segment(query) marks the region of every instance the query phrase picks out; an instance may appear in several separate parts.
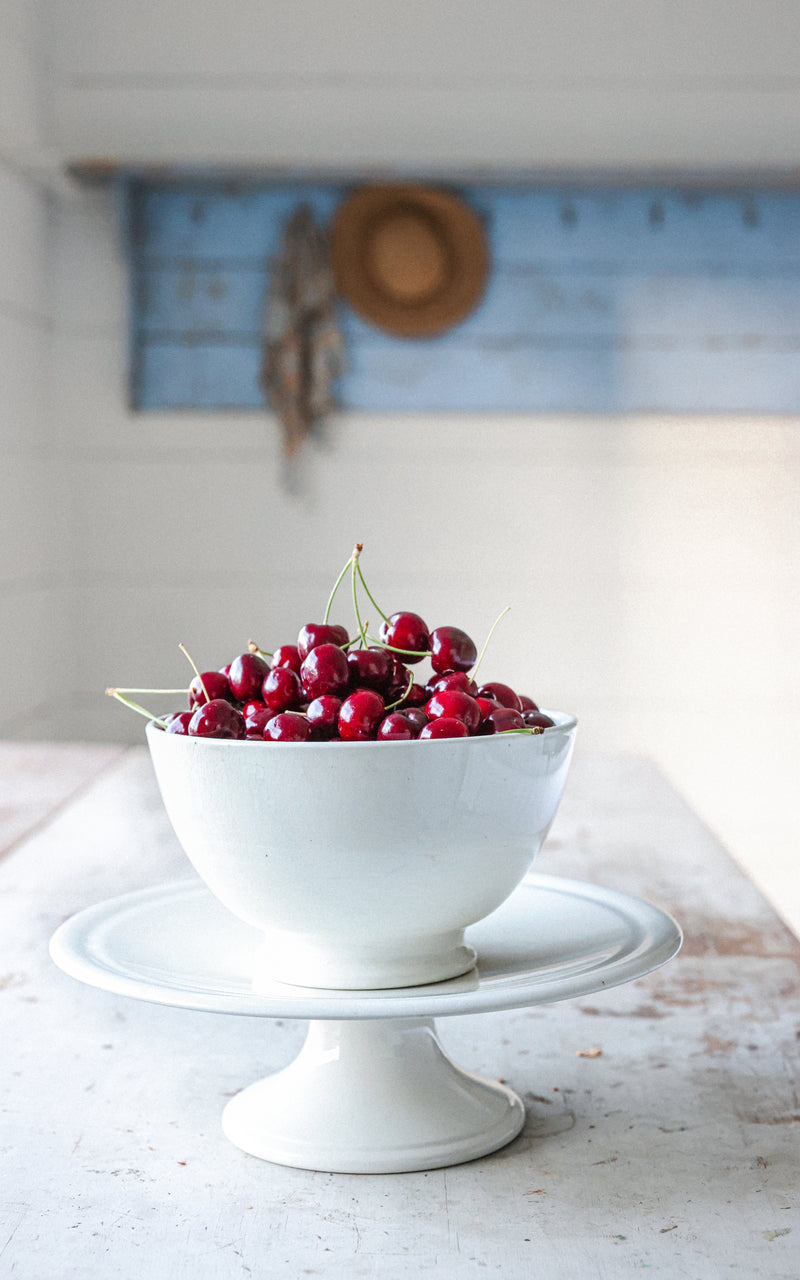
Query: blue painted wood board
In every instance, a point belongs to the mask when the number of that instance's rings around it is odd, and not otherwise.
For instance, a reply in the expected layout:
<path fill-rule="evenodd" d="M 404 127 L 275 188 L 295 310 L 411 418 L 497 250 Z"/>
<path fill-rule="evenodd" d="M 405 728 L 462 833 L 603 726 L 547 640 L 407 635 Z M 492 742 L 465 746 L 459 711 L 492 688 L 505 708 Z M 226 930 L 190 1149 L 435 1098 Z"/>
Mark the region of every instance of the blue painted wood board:
<path fill-rule="evenodd" d="M 492 185 L 459 189 L 485 223 L 493 268 L 484 298 L 470 317 L 441 337 L 419 341 L 394 338 L 369 325 L 343 303 L 339 316 L 348 347 L 348 367 L 338 386 L 341 406 L 355 410 L 768 412 L 800 412 L 800 191 L 711 192 L 652 189 L 590 189 Z M 269 258 L 276 251 L 287 219 L 302 200 L 327 224 L 349 188 L 342 184 L 239 185 L 199 180 L 174 184 L 136 181 L 129 184 L 132 288 L 131 400 L 137 409 L 255 409 L 265 404 L 258 383 Z"/>

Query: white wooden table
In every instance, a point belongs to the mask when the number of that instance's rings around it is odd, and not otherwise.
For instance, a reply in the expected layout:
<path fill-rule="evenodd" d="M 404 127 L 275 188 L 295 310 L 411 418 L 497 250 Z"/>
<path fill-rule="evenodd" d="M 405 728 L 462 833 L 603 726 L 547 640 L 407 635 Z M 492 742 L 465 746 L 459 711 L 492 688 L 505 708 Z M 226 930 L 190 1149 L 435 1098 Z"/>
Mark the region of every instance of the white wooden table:
<path fill-rule="evenodd" d="M 797 1075 L 800 1023 L 799 944 L 682 801 L 644 759 L 577 755 L 561 812 L 536 870 L 595 881 L 648 898 L 676 914 L 687 935 L 681 956 L 646 979 L 592 997 L 537 1009 L 439 1019 L 439 1031 L 456 1060 L 487 1076 L 503 1078 L 523 1096 L 529 1117 L 522 1135 L 502 1151 L 473 1163 L 425 1173 L 369 1176 L 323 1174 L 277 1166 L 246 1156 L 223 1138 L 219 1123 L 223 1104 L 237 1089 L 292 1059 L 304 1036 L 304 1024 L 203 1014 L 140 1003 L 78 984 L 54 968 L 47 954 L 48 939 L 61 920 L 95 901 L 190 873 L 169 828 L 143 748 L 0 744 L 0 986 L 2 1081 L 0 1276 L 24 1280 L 230 1280 L 234 1277 L 453 1277 L 622 1278 L 640 1274 L 701 1280 L 731 1276 L 794 1280 L 800 1275 L 800 1102 Z"/>

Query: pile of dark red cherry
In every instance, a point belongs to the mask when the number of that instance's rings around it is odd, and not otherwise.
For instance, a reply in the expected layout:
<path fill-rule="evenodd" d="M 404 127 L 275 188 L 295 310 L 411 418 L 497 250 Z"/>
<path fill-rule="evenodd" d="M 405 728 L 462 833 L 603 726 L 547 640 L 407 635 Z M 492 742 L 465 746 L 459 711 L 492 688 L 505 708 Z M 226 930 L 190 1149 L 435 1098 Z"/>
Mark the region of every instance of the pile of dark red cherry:
<path fill-rule="evenodd" d="M 517 694 L 506 684 L 491 682 L 479 686 L 468 675 L 478 656 L 471 637 L 457 627 L 444 626 L 429 630 L 420 616 L 410 612 L 395 612 L 380 627 L 379 643 L 364 646 L 362 634 L 354 644 L 342 626 L 312 622 L 302 628 L 296 644 L 283 645 L 270 655 L 253 645 L 223 669 L 199 673 L 189 687 L 189 710 L 170 714 L 160 722 L 169 733 L 203 737 L 283 742 L 436 739 L 515 732 L 540 733 L 555 723 L 529 697 Z M 415 682 L 410 667 L 429 657 L 434 673 L 424 685 Z"/>
<path fill-rule="evenodd" d="M 391 741 L 481 736 L 509 732 L 539 734 L 555 724 L 530 698 L 497 681 L 478 685 L 474 677 L 482 661 L 488 639 L 479 658 L 473 640 L 458 627 L 442 626 L 430 630 L 418 614 L 408 611 L 384 615 L 368 589 L 360 564 L 361 544 L 356 544 L 330 595 L 322 622 L 304 625 L 295 644 L 283 645 L 270 654 L 253 643 L 222 670 L 200 672 L 181 644 L 197 675 L 188 688 L 189 709 L 158 718 L 130 699 L 127 694 L 177 692 L 173 690 L 107 689 L 108 693 L 171 734 L 227 739 L 282 742 L 329 741 Z M 357 635 L 352 640 L 344 627 L 328 621 L 336 594 L 346 576 L 350 576 Z M 359 587 L 384 620 L 376 637 L 370 635 L 359 609 Z M 428 657 L 434 672 L 424 685 L 415 681 L 411 668 Z M 489 639 L 504 612 L 489 631 Z"/>

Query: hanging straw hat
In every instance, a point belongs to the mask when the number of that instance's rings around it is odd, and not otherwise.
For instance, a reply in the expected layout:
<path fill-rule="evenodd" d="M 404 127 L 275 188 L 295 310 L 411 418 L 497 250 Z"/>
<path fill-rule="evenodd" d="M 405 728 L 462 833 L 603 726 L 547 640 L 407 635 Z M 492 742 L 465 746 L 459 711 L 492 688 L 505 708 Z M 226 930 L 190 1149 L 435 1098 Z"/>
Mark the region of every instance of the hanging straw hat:
<path fill-rule="evenodd" d="M 332 231 L 331 258 L 338 291 L 362 317 L 392 334 L 411 337 L 435 335 L 463 320 L 476 306 L 484 290 L 489 266 L 485 232 L 479 219 L 463 200 L 448 192 L 417 186 L 387 185 L 362 188 L 351 195 L 337 211 Z"/>

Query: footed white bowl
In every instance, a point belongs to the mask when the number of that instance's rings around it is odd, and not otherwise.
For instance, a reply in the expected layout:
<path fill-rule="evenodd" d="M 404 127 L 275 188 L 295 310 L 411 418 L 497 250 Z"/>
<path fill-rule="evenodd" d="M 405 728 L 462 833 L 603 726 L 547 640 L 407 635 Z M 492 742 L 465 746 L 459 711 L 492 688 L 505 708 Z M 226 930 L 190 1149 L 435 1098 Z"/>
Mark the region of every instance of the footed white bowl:
<path fill-rule="evenodd" d="M 167 814 L 190 861 L 215 896 L 236 916 L 261 930 L 265 939 L 253 958 L 253 987 L 274 980 L 307 987 L 361 989 L 404 987 L 446 980 L 472 968 L 476 953 L 464 943 L 464 929 L 497 909 L 524 878 L 549 829 L 563 794 L 577 723 L 571 714 L 549 711 L 556 725 L 539 735 L 519 734 L 409 742 L 254 743 L 170 735 L 149 723 L 146 736 Z"/>

